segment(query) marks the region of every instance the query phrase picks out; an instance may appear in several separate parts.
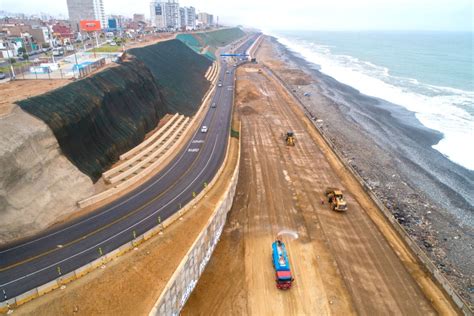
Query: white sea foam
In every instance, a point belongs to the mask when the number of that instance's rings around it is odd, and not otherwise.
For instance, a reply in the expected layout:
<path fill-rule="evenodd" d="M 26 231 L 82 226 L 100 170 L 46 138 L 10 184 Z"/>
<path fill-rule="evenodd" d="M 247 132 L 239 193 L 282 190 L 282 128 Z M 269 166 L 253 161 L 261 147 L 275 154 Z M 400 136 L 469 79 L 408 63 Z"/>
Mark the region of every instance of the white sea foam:
<path fill-rule="evenodd" d="M 432 147 L 445 155 L 452 161 L 474 171 L 474 149 L 472 145 L 474 137 L 474 91 L 466 91 L 449 87 L 443 87 L 426 84 L 412 78 L 404 78 L 391 75 L 389 69 L 374 64 L 367 61 L 362 61 L 352 56 L 332 54 L 331 47 L 301 40 L 291 40 L 277 35 L 273 35 L 285 46 L 298 53 L 308 61 L 320 66 L 322 72 L 341 82 L 356 88 L 362 93 L 383 99 L 402 106 L 413 112 L 421 123 L 427 127 L 442 133 L 444 137 Z M 468 113 L 467 109 L 472 109 Z"/>

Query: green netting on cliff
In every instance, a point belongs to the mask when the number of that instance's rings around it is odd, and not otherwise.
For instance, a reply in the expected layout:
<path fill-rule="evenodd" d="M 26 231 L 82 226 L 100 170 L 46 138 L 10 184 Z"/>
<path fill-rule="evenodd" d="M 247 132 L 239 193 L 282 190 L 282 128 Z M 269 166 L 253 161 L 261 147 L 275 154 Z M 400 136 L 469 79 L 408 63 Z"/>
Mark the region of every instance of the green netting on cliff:
<path fill-rule="evenodd" d="M 204 77 L 211 64 L 210 60 L 196 53 L 179 40 L 171 40 L 141 48 L 131 49 L 128 52 L 147 65 L 158 83 L 168 109 L 172 112 L 177 112 L 189 116 L 195 113 L 200 105 L 203 97 L 211 84 Z"/>
<path fill-rule="evenodd" d="M 65 155 L 83 172 L 96 181 L 101 175 L 113 162 L 117 161 L 120 154 L 135 146 L 143 140 L 146 133 L 154 128 L 162 116 L 169 112 L 152 74 L 142 62 L 133 60 L 105 70 L 94 75 L 45 94 L 18 102 L 22 109 L 44 121 L 53 131 Z"/>
<path fill-rule="evenodd" d="M 244 36 L 246 34 L 239 28 L 228 28 L 230 29 L 225 29 L 208 32 L 197 33 L 189 34 L 179 34 L 176 38 L 181 41 L 187 45 L 195 51 L 213 60 L 215 59 L 215 52 L 217 47 L 224 46 Z"/>

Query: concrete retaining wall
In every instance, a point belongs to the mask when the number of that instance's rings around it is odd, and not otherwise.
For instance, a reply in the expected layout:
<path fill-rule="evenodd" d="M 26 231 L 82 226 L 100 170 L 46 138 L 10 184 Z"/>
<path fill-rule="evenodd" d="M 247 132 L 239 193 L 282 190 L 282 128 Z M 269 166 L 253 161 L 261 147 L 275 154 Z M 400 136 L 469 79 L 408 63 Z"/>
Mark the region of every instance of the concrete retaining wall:
<path fill-rule="evenodd" d="M 216 205 L 215 209 L 202 232 L 198 236 L 188 252 L 185 256 L 167 284 L 149 314 L 150 316 L 159 315 L 178 315 L 192 292 L 205 268 L 217 244 L 223 230 L 226 220 L 227 214 L 232 206 L 238 180 L 240 156 L 240 142 L 239 149 L 238 160 L 233 174 L 225 192 Z M 217 180 L 218 176 L 213 179 Z"/>
<path fill-rule="evenodd" d="M 136 153 L 137 153 L 146 147 L 165 131 L 166 131 L 171 124 L 174 124 L 175 120 L 176 120 L 180 117 L 179 113 L 177 113 L 171 117 L 165 124 L 151 136 L 150 137 L 139 144 L 125 153 L 119 156 L 119 160 L 125 160 L 136 155 Z M 103 176 L 108 176 L 111 172 L 112 169 L 109 170 L 103 173 Z"/>
<path fill-rule="evenodd" d="M 437 281 L 452 300 L 457 307 L 461 310 L 464 315 L 472 315 L 473 313 L 469 306 L 456 292 L 453 287 L 436 266 L 399 223 L 393 215 L 372 191 L 370 186 L 363 179 L 342 156 L 339 151 L 325 134 L 323 130 L 314 122 L 313 115 L 309 110 L 292 91 L 280 77 L 269 68 L 265 66 L 265 67 L 287 90 L 302 107 L 306 116 L 308 117 L 324 140 L 345 167 L 360 184 L 363 189 L 377 206 L 382 213 L 412 252 L 416 255 L 418 259 L 429 272 L 433 280 Z"/>

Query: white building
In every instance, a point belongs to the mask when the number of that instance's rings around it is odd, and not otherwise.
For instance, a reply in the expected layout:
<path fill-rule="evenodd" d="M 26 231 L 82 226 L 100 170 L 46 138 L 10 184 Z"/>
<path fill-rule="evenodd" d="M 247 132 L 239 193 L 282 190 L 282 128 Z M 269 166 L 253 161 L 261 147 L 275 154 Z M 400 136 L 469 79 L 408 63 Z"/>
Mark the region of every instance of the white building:
<path fill-rule="evenodd" d="M 156 27 L 160 29 L 168 29 L 175 30 L 179 28 L 181 24 L 180 21 L 180 16 L 179 3 L 175 0 L 169 0 L 165 1 L 154 1 L 150 3 L 150 10 L 151 22 L 152 26 Z"/>
<path fill-rule="evenodd" d="M 212 26 L 214 25 L 213 16 L 213 15 L 208 13 L 202 12 L 198 14 L 198 19 L 203 27 L 207 27 Z"/>
<path fill-rule="evenodd" d="M 194 30 L 196 27 L 196 11 L 194 7 L 185 7 L 185 18 L 186 28 L 189 30 Z"/>
<path fill-rule="evenodd" d="M 107 28 L 109 22 L 106 20 L 103 2 L 103 0 L 67 0 L 68 11 L 72 29 L 75 31 L 80 31 L 79 24 L 80 20 L 99 20 L 101 24 L 101 28 Z"/>

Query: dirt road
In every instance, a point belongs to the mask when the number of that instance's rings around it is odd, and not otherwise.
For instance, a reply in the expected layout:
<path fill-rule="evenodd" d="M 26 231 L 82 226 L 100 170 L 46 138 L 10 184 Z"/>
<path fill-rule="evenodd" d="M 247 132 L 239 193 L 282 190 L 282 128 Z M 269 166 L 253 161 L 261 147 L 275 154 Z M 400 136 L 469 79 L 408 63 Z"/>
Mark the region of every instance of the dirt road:
<path fill-rule="evenodd" d="M 238 70 L 236 108 L 242 121 L 242 153 L 241 172 L 235 201 L 219 244 L 206 270 L 183 311 L 183 315 L 209 314 L 216 315 L 240 314 L 259 315 L 345 315 L 350 314 L 373 315 L 423 315 L 436 314 L 431 304 L 384 237 L 354 196 L 355 189 L 352 184 L 341 180 L 330 165 L 324 153 L 304 126 L 302 115 L 289 106 L 293 101 L 264 70 L 260 72 L 252 65 Z M 296 281 L 292 289 L 285 292 L 276 289 L 271 261 L 271 243 L 279 232 L 285 229 L 298 232 L 299 238 L 294 240 L 284 236 Z M 347 199 L 349 210 L 344 213 L 332 212 L 324 201 L 324 189 L 329 186 L 336 186 L 342 189 Z M 294 131 L 296 136 L 296 147 L 285 146 L 283 134 L 290 130 Z"/>

